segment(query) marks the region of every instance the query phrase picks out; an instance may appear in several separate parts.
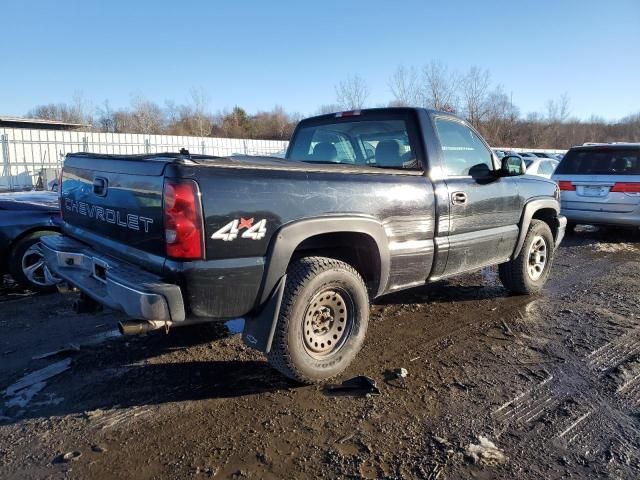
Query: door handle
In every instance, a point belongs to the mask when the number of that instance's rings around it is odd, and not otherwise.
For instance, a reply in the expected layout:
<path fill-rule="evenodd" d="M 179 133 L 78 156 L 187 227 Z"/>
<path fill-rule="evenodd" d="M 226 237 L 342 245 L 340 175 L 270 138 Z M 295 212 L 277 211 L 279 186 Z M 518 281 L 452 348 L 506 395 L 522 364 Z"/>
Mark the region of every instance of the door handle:
<path fill-rule="evenodd" d="M 466 193 L 462 192 L 453 192 L 451 195 L 451 201 L 453 205 L 461 205 L 466 204 L 467 200 L 467 196 Z"/>

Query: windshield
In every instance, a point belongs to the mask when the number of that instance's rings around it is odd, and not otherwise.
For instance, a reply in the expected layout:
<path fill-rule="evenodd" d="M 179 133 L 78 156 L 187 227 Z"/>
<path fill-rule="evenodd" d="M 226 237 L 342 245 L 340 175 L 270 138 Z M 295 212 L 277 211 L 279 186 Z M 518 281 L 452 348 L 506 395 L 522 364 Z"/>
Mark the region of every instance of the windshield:
<path fill-rule="evenodd" d="M 578 150 L 570 150 L 565 156 L 554 173 L 559 174 L 591 174 L 640 175 L 640 149 L 609 149 L 611 150 L 597 149 L 592 150 L 584 149 Z"/>
<path fill-rule="evenodd" d="M 378 119 L 364 120 L 356 118 L 345 121 L 341 118 L 331 119 L 316 125 L 301 126 L 292 140 L 287 158 L 310 163 L 329 163 L 368 166 L 381 168 L 414 169 L 418 166 L 409 138 L 407 124 L 404 119 Z"/>

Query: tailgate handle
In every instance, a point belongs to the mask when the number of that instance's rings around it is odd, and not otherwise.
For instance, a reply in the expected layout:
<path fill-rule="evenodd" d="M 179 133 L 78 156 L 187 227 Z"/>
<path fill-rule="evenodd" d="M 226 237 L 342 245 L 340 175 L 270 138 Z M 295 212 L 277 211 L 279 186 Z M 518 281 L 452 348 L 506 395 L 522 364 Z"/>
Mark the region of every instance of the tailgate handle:
<path fill-rule="evenodd" d="M 104 178 L 100 177 L 96 177 L 93 182 L 93 193 L 99 196 L 105 196 L 107 192 L 107 180 Z"/>

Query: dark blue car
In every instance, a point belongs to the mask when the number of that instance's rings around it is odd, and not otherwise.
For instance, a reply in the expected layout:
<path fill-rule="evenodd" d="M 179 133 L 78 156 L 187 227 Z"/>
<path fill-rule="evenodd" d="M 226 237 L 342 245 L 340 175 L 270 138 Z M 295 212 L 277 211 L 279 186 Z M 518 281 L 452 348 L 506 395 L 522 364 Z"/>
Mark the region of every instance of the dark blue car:
<path fill-rule="evenodd" d="M 55 290 L 55 285 L 59 280 L 49 270 L 43 260 L 39 245 L 40 236 L 56 234 L 60 231 L 59 226 L 59 206 L 57 193 L 44 191 L 43 192 L 24 192 L 4 193 L 0 194 L 0 274 L 9 273 L 21 286 L 37 291 L 46 291 Z"/>

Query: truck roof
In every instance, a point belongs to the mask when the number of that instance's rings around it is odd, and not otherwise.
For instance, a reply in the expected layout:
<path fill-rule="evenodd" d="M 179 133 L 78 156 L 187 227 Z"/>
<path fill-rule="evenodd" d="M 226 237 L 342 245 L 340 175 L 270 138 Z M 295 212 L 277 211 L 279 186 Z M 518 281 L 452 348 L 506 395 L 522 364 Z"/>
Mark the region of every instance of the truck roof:
<path fill-rule="evenodd" d="M 324 119 L 339 118 L 354 116 L 360 116 L 373 114 L 394 113 L 400 113 L 424 111 L 429 114 L 435 113 L 460 118 L 458 116 L 452 113 L 438 110 L 419 107 L 384 107 L 380 108 L 370 108 L 329 113 L 306 118 L 302 119 L 300 123 L 303 123 L 309 121 L 315 121 Z"/>
<path fill-rule="evenodd" d="M 611 143 L 589 143 L 572 147 L 571 150 L 619 150 L 640 149 L 640 143 L 626 142 L 615 142 Z"/>

